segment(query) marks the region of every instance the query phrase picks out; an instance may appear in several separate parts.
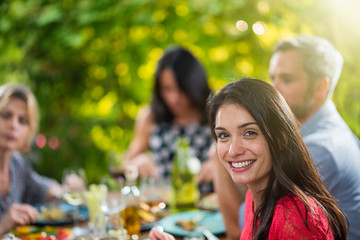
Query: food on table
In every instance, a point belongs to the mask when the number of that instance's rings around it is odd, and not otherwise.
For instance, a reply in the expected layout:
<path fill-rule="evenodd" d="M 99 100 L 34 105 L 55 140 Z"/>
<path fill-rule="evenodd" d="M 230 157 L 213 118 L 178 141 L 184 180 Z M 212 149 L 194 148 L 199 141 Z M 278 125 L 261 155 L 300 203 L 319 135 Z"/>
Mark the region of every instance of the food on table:
<path fill-rule="evenodd" d="M 196 214 L 192 219 L 188 220 L 180 220 L 175 223 L 176 225 L 181 227 L 186 231 L 191 231 L 195 230 L 197 223 L 201 221 L 206 215 L 206 213 L 198 213 L 200 214 Z"/>
<path fill-rule="evenodd" d="M 150 224 L 163 218 L 169 214 L 167 210 L 165 209 L 166 205 L 164 201 L 160 199 L 155 201 L 151 201 L 141 202 L 139 207 L 140 207 L 138 212 L 140 217 L 140 221 L 142 226 Z"/>
<path fill-rule="evenodd" d="M 213 211 L 217 211 L 219 208 L 218 197 L 216 193 L 211 193 L 203 197 L 197 202 L 196 206 L 200 209 Z"/>
<path fill-rule="evenodd" d="M 72 218 L 72 215 L 68 213 L 63 212 L 60 208 L 59 206 L 55 206 L 51 207 L 42 207 L 37 218 L 37 220 L 46 221 L 54 221 L 59 220 L 68 219 Z"/>
<path fill-rule="evenodd" d="M 68 239 L 71 235 L 71 230 L 69 229 L 63 228 L 59 228 L 47 226 L 46 227 L 26 226 L 20 226 L 15 229 L 15 230 L 11 232 L 17 237 L 23 240 L 63 240 Z"/>
<path fill-rule="evenodd" d="M 186 231 L 192 231 L 194 230 L 196 226 L 196 222 L 192 220 L 181 220 L 176 222 L 176 225 L 181 227 Z"/>
<path fill-rule="evenodd" d="M 156 221 L 156 218 L 151 212 L 143 210 L 144 209 L 139 209 L 138 213 L 139 213 L 140 218 L 142 226 L 143 225 L 148 224 L 153 222 Z"/>

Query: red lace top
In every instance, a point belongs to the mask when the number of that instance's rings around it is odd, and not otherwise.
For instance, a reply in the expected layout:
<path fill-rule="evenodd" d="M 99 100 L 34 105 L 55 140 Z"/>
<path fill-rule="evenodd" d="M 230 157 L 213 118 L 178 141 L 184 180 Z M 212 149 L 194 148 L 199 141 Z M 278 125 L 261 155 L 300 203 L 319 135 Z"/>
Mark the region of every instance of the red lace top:
<path fill-rule="evenodd" d="M 308 200 L 315 212 L 315 214 L 307 213 L 309 230 L 306 226 L 298 210 L 299 207 L 302 216 L 305 216 L 305 206 L 299 198 L 286 196 L 277 202 L 275 207 L 273 220 L 269 231 L 268 240 L 274 240 L 287 239 L 298 240 L 317 239 L 332 240 L 334 239 L 332 230 L 328 228 L 328 222 L 326 216 L 317 204 L 310 197 Z M 245 210 L 245 224 L 242 230 L 240 240 L 252 240 L 252 224 L 254 215 L 253 208 L 254 202 L 249 190 L 246 195 Z"/>

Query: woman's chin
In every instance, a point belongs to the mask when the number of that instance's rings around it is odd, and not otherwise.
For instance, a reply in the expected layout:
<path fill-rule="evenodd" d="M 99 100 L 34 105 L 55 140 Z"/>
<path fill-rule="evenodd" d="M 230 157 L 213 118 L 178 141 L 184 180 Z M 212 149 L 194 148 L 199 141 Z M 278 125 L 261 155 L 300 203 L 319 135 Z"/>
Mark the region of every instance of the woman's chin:
<path fill-rule="evenodd" d="M 233 181 L 238 184 L 246 184 L 250 181 L 249 180 L 248 178 L 244 176 L 239 176 L 241 175 L 232 173 L 231 176 Z"/>

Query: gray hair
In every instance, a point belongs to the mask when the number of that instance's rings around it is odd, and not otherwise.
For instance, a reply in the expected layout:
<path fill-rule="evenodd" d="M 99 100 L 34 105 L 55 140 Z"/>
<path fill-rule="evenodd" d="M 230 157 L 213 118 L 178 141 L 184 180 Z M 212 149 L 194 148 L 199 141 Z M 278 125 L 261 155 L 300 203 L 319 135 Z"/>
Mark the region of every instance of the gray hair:
<path fill-rule="evenodd" d="M 279 40 L 275 46 L 274 51 L 275 52 L 290 50 L 294 49 L 299 53 L 302 58 L 303 64 L 305 70 L 308 74 L 311 81 L 314 81 L 321 77 L 325 76 L 329 78 L 330 84 L 328 95 L 328 98 L 331 98 L 341 73 L 342 67 L 344 61 L 342 56 L 340 52 L 334 48 L 334 47 L 330 42 L 325 39 L 308 35 L 299 35 L 299 37 L 288 40 Z"/>

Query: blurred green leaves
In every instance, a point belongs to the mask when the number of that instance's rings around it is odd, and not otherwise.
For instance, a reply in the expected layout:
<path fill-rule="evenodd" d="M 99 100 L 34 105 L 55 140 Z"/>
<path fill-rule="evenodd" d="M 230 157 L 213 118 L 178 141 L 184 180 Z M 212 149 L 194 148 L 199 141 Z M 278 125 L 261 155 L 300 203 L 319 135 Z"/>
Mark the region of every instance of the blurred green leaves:
<path fill-rule="evenodd" d="M 85 167 L 90 182 L 98 182 L 107 171 L 107 151 L 126 151 L 131 139 L 134 121 L 140 108 L 150 101 L 156 63 L 168 46 L 181 45 L 191 50 L 205 66 L 211 87 L 216 90 L 230 81 L 247 75 L 269 81 L 267 70 L 273 47 L 277 39 L 303 33 L 312 34 L 327 38 L 343 53 L 345 60 L 344 70 L 333 98 L 341 114 L 355 133 L 360 137 L 360 69 L 357 65 L 360 59 L 360 49 L 358 45 L 360 19 L 355 10 L 360 8 L 356 0 L 339 1 L 335 0 L 308 0 L 295 3 L 283 0 L 200 0 L 194 1 L 172 0 L 104 0 L 100 1 L 84 0 L 5 0 L 0 3 L 0 82 L 19 81 L 29 85 L 37 96 L 41 109 L 41 131 L 48 139 L 55 135 L 59 140 L 59 148 L 52 150 L 48 145 L 38 150 L 41 160 L 36 166 L 41 173 L 60 179 L 63 168 L 70 165 L 80 165 Z M 256 27 L 265 32 L 262 36 L 254 33 Z"/>

